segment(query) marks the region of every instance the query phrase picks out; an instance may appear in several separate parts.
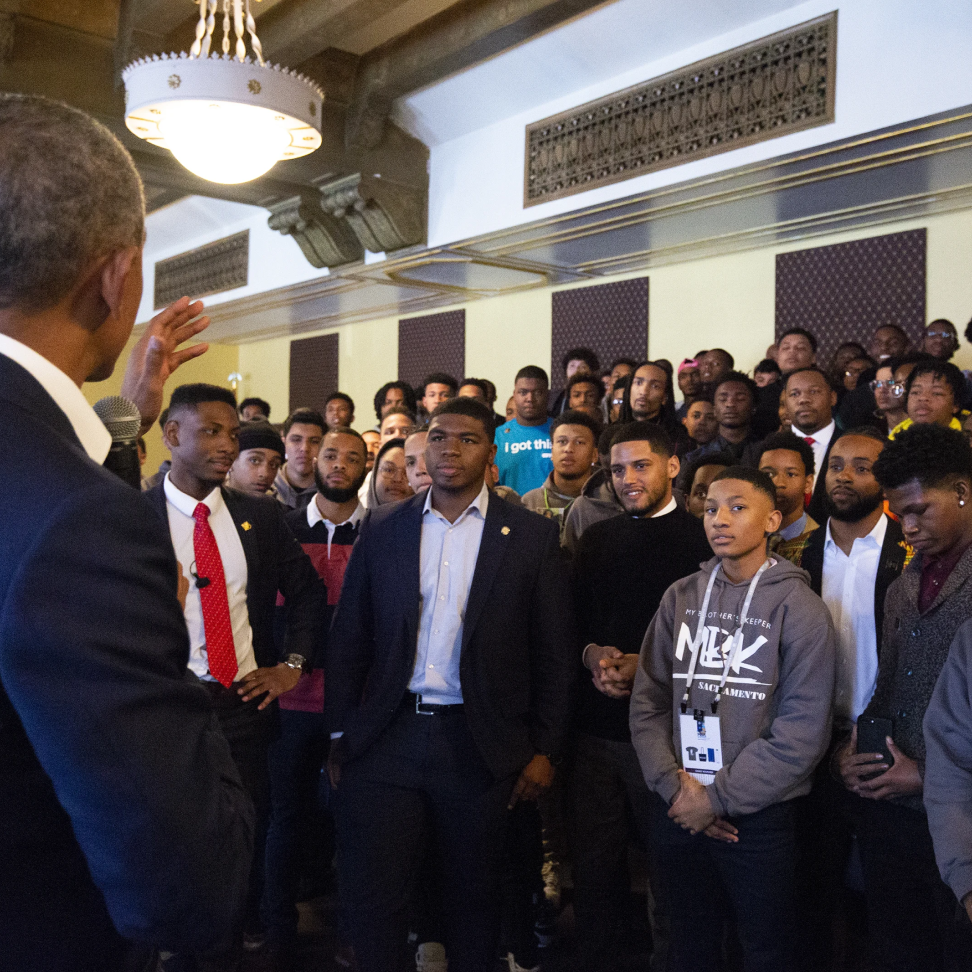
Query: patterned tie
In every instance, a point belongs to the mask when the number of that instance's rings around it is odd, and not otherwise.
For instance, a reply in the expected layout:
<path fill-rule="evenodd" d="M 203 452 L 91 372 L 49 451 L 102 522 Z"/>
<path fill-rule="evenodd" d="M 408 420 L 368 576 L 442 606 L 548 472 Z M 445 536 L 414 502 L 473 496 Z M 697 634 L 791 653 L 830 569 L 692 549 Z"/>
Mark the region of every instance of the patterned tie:
<path fill-rule="evenodd" d="M 225 579 L 222 562 L 215 537 L 208 521 L 211 511 L 205 503 L 198 503 L 192 515 L 195 521 L 194 536 L 194 551 L 198 578 L 208 578 L 208 583 L 199 587 L 210 673 L 227 688 L 231 685 L 238 671 L 238 666 L 233 638 Z"/>

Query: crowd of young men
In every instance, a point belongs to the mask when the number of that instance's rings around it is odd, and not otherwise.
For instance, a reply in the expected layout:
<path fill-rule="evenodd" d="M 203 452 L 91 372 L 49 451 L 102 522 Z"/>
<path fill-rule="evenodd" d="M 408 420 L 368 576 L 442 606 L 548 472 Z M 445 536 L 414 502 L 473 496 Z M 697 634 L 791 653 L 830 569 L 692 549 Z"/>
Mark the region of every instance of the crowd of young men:
<path fill-rule="evenodd" d="M 26 241 L 0 263 L 0 493 L 6 500 L 0 569 L 0 777 L 4 790 L 0 861 L 0 953 L 10 969 L 235 971 L 248 951 L 278 970 L 301 966 L 297 900 L 322 886 L 337 859 L 339 964 L 369 972 L 399 972 L 411 963 L 422 972 L 471 972 L 536 970 L 569 874 L 581 970 L 621 969 L 633 924 L 629 845 L 645 852 L 653 970 L 846 969 L 854 942 L 866 940 L 873 970 L 948 972 L 972 968 L 972 455 L 964 424 L 970 380 L 950 362 L 958 339 L 948 321 L 932 321 L 914 354 L 902 329 L 887 324 L 819 369 L 815 335 L 792 328 L 749 378 L 723 348 L 700 352 L 680 363 L 619 359 L 601 373 L 593 351 L 575 348 L 563 358 L 563 393 L 551 403 L 547 371 L 533 364 L 518 371 L 504 422 L 490 381 L 432 373 L 419 389 L 391 381 L 374 395 L 375 427 L 354 432 L 355 403 L 341 391 L 271 427 L 269 403 L 205 383 L 176 386 L 162 412 L 165 379 L 199 350 L 179 348 L 205 326 L 187 299 L 160 313 L 134 350 L 125 383 L 148 427 L 158 418 L 171 459 L 142 497 L 102 467 L 110 442 L 77 386 L 110 373 L 135 321 L 144 212 L 138 176 L 120 144 L 79 112 L 36 99 L 0 97 L 0 120 L 18 137 L 0 146 L 0 185 L 17 186 L 0 205 L 0 238 Z M 53 148 L 67 134 L 75 147 L 70 183 Z M 56 269 L 38 253 L 73 254 Z"/>

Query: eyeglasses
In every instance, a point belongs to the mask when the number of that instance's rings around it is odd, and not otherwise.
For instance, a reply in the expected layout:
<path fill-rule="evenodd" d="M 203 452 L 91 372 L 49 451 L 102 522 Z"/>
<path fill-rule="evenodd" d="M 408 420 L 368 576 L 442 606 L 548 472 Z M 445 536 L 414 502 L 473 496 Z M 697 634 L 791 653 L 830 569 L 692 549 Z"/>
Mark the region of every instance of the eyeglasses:
<path fill-rule="evenodd" d="M 886 380 L 872 380 L 869 384 L 872 391 L 877 392 L 878 390 L 887 389 L 892 396 L 899 397 L 904 393 L 904 383 L 891 379 Z"/>
<path fill-rule="evenodd" d="M 951 340 L 955 340 L 954 332 L 948 331 L 949 332 L 933 330 L 928 330 L 924 333 L 926 338 L 939 338 Z"/>

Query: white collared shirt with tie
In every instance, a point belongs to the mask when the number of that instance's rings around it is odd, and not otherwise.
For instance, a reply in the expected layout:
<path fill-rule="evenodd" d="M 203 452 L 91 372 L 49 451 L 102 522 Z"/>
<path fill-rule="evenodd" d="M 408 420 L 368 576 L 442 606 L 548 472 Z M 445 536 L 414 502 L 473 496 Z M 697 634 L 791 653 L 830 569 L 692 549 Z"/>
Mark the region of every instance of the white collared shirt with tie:
<path fill-rule="evenodd" d="M 478 557 L 489 499 L 489 491 L 485 484 L 479 494 L 452 524 L 432 506 L 434 486 L 429 488 L 423 508 L 420 553 L 420 590 L 421 604 L 415 664 L 408 691 L 421 696 L 425 702 L 433 704 L 460 704 L 463 700 L 460 679 L 460 657 L 466 608 Z"/>
<path fill-rule="evenodd" d="M 210 509 L 209 524 L 216 540 L 224 572 L 233 638 L 238 667 L 236 682 L 257 668 L 246 599 L 248 573 L 244 550 L 235 524 L 219 489 L 215 488 L 202 502 Z M 189 586 L 184 612 L 190 640 L 189 669 L 202 680 L 218 681 L 210 674 L 200 592 L 191 573 L 195 561 L 194 542 L 195 521 L 193 513 L 199 501 L 178 489 L 171 481 L 170 474 L 165 474 L 164 487 L 169 527 L 175 553 Z"/>
<path fill-rule="evenodd" d="M 875 587 L 879 563 L 887 527 L 887 519 L 883 514 L 867 536 L 855 539 L 849 555 L 845 554 L 832 538 L 828 519 L 826 530 L 821 591 L 822 598 L 831 613 L 837 637 L 837 669 L 835 707 L 835 719 L 843 727 L 857 720 L 870 701 L 876 686 L 878 663 L 875 617 Z"/>
<path fill-rule="evenodd" d="M 818 476 L 824 471 L 823 464 L 832 438 L 836 429 L 835 421 L 832 420 L 827 426 L 809 435 L 800 431 L 795 425 L 791 425 L 791 431 L 800 438 L 806 440 L 812 438 L 811 448 L 813 451 L 815 463 L 813 489 L 816 485 Z"/>

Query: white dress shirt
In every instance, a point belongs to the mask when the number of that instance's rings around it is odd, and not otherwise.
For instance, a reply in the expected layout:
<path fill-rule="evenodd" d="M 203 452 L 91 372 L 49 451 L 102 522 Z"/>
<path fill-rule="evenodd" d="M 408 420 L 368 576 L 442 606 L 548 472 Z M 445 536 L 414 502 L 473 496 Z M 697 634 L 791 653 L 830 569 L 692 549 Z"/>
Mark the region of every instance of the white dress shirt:
<path fill-rule="evenodd" d="M 331 545 L 336 529 L 340 526 L 348 525 L 355 526 L 361 521 L 365 511 L 360 501 L 350 517 L 340 523 L 334 523 L 322 514 L 317 503 L 317 494 L 307 506 L 307 519 L 308 525 L 311 529 L 319 522 L 324 522 L 328 535 L 327 554 L 330 559 Z"/>
<path fill-rule="evenodd" d="M 835 421 L 833 419 L 828 425 L 814 433 L 808 434 L 800 431 L 795 425 L 791 425 L 792 432 L 802 439 L 812 438 L 814 442 L 811 446 L 814 455 L 815 465 L 814 478 L 812 490 L 816 486 L 817 478 L 823 470 L 823 463 L 830 443 L 836 429 Z"/>
<path fill-rule="evenodd" d="M 460 679 L 460 657 L 465 612 L 477 561 L 489 498 L 489 492 L 485 484 L 479 494 L 453 524 L 432 507 L 433 487 L 428 490 L 423 510 L 420 552 L 420 585 L 421 607 L 415 665 L 408 689 L 432 704 L 457 704 L 463 701 Z"/>
<path fill-rule="evenodd" d="M 17 363 L 31 374 L 65 414 L 86 453 L 96 464 L 103 464 L 111 445 L 111 435 L 87 401 L 79 388 L 70 377 L 41 355 L 26 345 L 8 336 L 0 334 L 0 353 Z"/>
<path fill-rule="evenodd" d="M 254 652 L 246 599 L 248 573 L 244 550 L 235 524 L 220 491 L 217 487 L 202 501 L 210 510 L 209 523 L 216 540 L 224 572 L 232 631 L 238 667 L 237 681 L 257 668 Z M 178 489 L 171 481 L 170 474 L 166 474 L 164 484 L 169 528 L 175 553 L 189 586 L 184 613 L 190 640 L 189 669 L 201 679 L 216 682 L 209 669 L 200 593 L 192 573 L 195 569 L 194 537 L 195 523 L 193 513 L 199 501 Z"/>
<path fill-rule="evenodd" d="M 821 592 L 823 600 L 830 611 L 837 635 L 837 679 L 835 705 L 835 718 L 842 727 L 856 721 L 869 702 L 875 689 L 878 665 L 874 602 L 876 578 L 887 527 L 887 519 L 883 514 L 868 536 L 855 539 L 849 556 L 843 552 L 832 538 L 828 519 L 826 530 Z"/>

